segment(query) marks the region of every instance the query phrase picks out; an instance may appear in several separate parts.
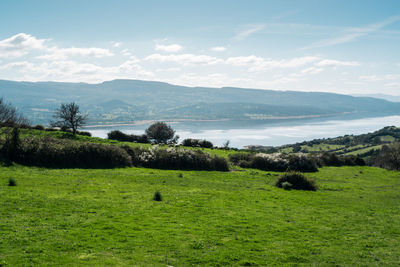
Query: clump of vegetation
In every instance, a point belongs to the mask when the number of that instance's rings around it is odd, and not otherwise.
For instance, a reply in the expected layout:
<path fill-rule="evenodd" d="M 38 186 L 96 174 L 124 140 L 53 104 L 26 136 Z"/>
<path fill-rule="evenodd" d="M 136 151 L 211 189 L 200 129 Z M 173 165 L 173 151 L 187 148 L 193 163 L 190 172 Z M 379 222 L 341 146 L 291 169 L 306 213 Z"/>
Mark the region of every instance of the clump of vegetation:
<path fill-rule="evenodd" d="M 126 134 L 118 130 L 115 130 L 108 133 L 108 139 L 113 140 L 121 141 L 126 142 L 145 143 L 150 143 L 149 139 L 148 139 L 147 135 L 143 134 L 143 135 Z"/>
<path fill-rule="evenodd" d="M 290 155 L 279 153 L 268 154 L 262 153 L 237 153 L 229 155 L 229 158 L 231 162 L 244 168 L 254 168 L 267 171 L 284 171 L 288 170 L 308 172 L 315 172 L 318 170 L 315 161 L 302 154 L 296 154 Z"/>
<path fill-rule="evenodd" d="M 205 140 L 197 139 L 193 139 L 190 138 L 183 140 L 182 145 L 185 146 L 194 147 L 209 148 L 213 148 L 213 146 L 212 142 Z"/>
<path fill-rule="evenodd" d="M 155 146 L 149 149 L 138 147 L 123 146 L 123 149 L 125 149 L 132 159 L 132 164 L 135 166 L 160 169 L 187 170 L 206 170 L 229 171 L 229 164 L 225 158 L 214 156 L 199 150 L 191 150 L 180 148 L 171 147 L 166 149 Z"/>
<path fill-rule="evenodd" d="M 125 150 L 119 147 L 111 145 L 98 144 L 87 142 L 80 142 L 62 139 L 56 139 L 49 137 L 28 137 L 18 142 L 18 147 L 10 155 L 9 147 L 15 147 L 14 141 L 10 146 L 6 142 L 0 151 L 3 157 L 8 160 L 27 165 L 57 168 L 110 168 L 131 166 L 132 162 L 131 158 Z"/>
<path fill-rule="evenodd" d="M 32 127 L 32 129 L 34 129 L 44 131 L 45 129 L 46 128 L 42 125 L 40 124 L 36 124 L 38 125 Z"/>
<path fill-rule="evenodd" d="M 8 186 L 17 186 L 17 181 L 13 178 L 9 178 L 8 181 Z"/>
<path fill-rule="evenodd" d="M 154 194 L 153 199 L 155 201 L 162 201 L 162 196 L 160 192 L 158 191 L 157 190 Z"/>
<path fill-rule="evenodd" d="M 365 166 L 366 164 L 364 160 L 360 157 L 355 155 L 337 155 L 334 153 L 328 152 L 325 152 L 321 153 L 314 153 L 309 155 L 309 157 L 313 159 L 320 167 L 325 166 L 338 166 L 336 167 L 343 166 Z"/>
<path fill-rule="evenodd" d="M 299 172 L 288 172 L 280 176 L 276 182 L 277 187 L 286 189 L 289 185 L 287 184 L 291 184 L 290 189 L 303 190 L 315 191 L 317 190 L 317 186 L 314 180 L 308 178 L 303 174 Z M 286 183 L 285 185 L 283 184 Z"/>
<path fill-rule="evenodd" d="M 172 127 L 167 124 L 164 122 L 156 122 L 148 127 L 145 132 L 150 141 L 157 144 L 175 144 L 178 142 L 179 136 L 175 135 L 175 132 Z"/>
<path fill-rule="evenodd" d="M 391 170 L 395 170 L 399 171 L 400 169 L 400 143 L 394 143 L 390 145 L 384 145 L 379 153 L 376 158 L 375 161 L 374 165 L 383 168 Z"/>
<path fill-rule="evenodd" d="M 286 190 L 291 190 L 293 185 L 291 183 L 287 182 L 283 182 L 282 184 L 282 188 Z"/>

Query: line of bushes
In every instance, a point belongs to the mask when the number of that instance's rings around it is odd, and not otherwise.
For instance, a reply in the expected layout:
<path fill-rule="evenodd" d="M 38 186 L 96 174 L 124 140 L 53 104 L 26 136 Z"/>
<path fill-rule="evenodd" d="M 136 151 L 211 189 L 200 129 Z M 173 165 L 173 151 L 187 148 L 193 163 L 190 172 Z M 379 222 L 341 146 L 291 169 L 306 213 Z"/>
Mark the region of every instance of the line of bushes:
<path fill-rule="evenodd" d="M 56 128 L 47 128 L 42 125 L 38 124 L 34 126 L 30 126 L 22 127 L 20 128 L 25 128 L 37 130 L 44 131 L 61 131 L 65 132 L 72 133 L 72 130 L 67 128 L 68 127 L 61 127 L 60 129 Z M 90 132 L 82 131 L 76 131 L 76 134 L 86 136 L 92 136 Z"/>
<path fill-rule="evenodd" d="M 213 146 L 212 142 L 205 140 L 198 139 L 194 139 L 188 138 L 183 140 L 182 143 L 183 146 L 195 147 L 208 148 L 213 148 Z"/>
<path fill-rule="evenodd" d="M 115 130 L 108 133 L 108 139 L 113 140 L 127 142 L 146 143 L 150 143 L 150 141 L 147 136 L 147 135 L 144 134 L 142 135 L 126 134 L 118 130 Z"/>
<path fill-rule="evenodd" d="M 343 166 L 365 166 L 366 164 L 364 160 L 359 156 L 353 155 L 338 155 L 334 153 L 328 152 L 324 152 L 322 153 L 313 153 L 309 154 L 309 158 L 316 162 L 316 163 L 319 167 L 326 166 L 338 166 L 336 167 Z"/>
<path fill-rule="evenodd" d="M 131 166 L 132 164 L 131 158 L 125 150 L 117 146 L 84 142 L 78 142 L 62 139 L 56 139 L 49 137 L 28 137 L 16 142 L 7 142 L 2 146 L 1 153 L 3 160 L 7 161 L 11 161 L 26 165 L 54 168 L 111 168 Z"/>
<path fill-rule="evenodd" d="M 132 158 L 132 164 L 135 166 L 160 169 L 190 170 L 229 171 L 229 166 L 228 161 L 224 158 L 216 156 L 212 156 L 199 150 L 189 150 L 181 148 L 172 147 L 165 149 L 155 146 L 153 148 L 147 149 L 140 147 L 136 147 L 125 146 L 123 147 Z"/>
<path fill-rule="evenodd" d="M 229 155 L 229 160 L 234 164 L 244 168 L 253 168 L 268 171 L 278 171 L 280 172 L 290 170 L 294 171 L 311 172 L 316 172 L 318 169 L 316 162 L 310 159 L 306 156 L 302 154 L 293 154 L 289 155 L 280 153 L 267 154 L 263 153 L 237 153 Z"/>
<path fill-rule="evenodd" d="M 364 166 L 365 162 L 361 157 L 353 155 L 339 156 L 333 153 L 326 152 L 322 153 L 302 154 L 303 153 L 292 154 L 274 153 L 270 154 L 260 153 L 237 153 L 229 155 L 229 160 L 234 164 L 244 168 L 253 168 L 270 171 L 284 171 L 288 170 L 306 172 L 317 172 L 318 167 L 327 166 Z"/>
<path fill-rule="evenodd" d="M 54 168 L 111 168 L 132 166 L 133 165 L 143 167 L 162 169 L 193 170 L 206 170 L 229 171 L 229 164 L 225 158 L 210 155 L 201 151 L 196 151 L 179 148 L 161 148 L 157 146 L 147 149 L 141 147 L 119 146 L 86 142 L 79 142 L 67 139 L 58 139 L 50 137 L 38 137 L 32 136 L 19 139 L 19 128 L 15 128 L 6 135 L 0 150 L 0 159 L 7 162 L 15 162 L 26 165 Z"/>

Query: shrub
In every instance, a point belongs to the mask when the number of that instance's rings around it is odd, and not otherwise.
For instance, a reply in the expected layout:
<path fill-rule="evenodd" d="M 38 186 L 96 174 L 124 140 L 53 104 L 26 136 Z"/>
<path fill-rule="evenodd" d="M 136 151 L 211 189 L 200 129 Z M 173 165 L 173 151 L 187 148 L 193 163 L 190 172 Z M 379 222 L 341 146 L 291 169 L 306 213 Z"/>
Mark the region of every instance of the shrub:
<path fill-rule="evenodd" d="M 238 153 L 230 154 L 229 156 L 229 160 L 233 163 L 237 165 L 239 165 L 240 162 L 246 162 L 250 161 L 254 158 L 254 154 L 242 152 L 240 152 Z"/>
<path fill-rule="evenodd" d="M 41 138 L 33 137 L 22 139 L 19 149 L 14 158 L 13 161 L 23 164 L 28 165 L 56 168 L 110 168 L 131 166 L 132 162 L 131 158 L 125 150 L 119 147 L 111 145 L 98 144 L 61 139 L 56 139 L 49 137 L 43 137 Z"/>
<path fill-rule="evenodd" d="M 45 127 L 42 125 L 39 124 L 31 128 L 38 130 L 43 130 L 41 131 L 45 130 Z"/>
<path fill-rule="evenodd" d="M 145 131 L 148 138 L 153 142 L 157 144 L 167 144 L 169 143 L 176 144 L 180 136 L 176 136 L 174 131 L 171 126 L 170 126 L 164 122 L 156 122 L 149 126 Z"/>
<path fill-rule="evenodd" d="M 321 153 L 315 153 L 310 155 L 309 158 L 313 159 L 319 167 L 326 166 L 338 166 L 336 167 L 343 166 L 365 166 L 366 164 L 364 160 L 359 156 L 351 155 L 337 155 L 334 153 L 328 152 L 325 152 Z"/>
<path fill-rule="evenodd" d="M 229 155 L 229 159 L 232 163 L 244 168 L 254 168 L 262 170 L 271 171 L 284 171 L 288 170 L 297 171 L 310 172 L 314 172 L 318 171 L 316 162 L 312 159 L 303 154 L 293 154 L 289 155 L 278 153 L 269 154 L 261 153 L 254 154 L 250 153 L 237 153 Z"/>
<path fill-rule="evenodd" d="M 384 145 L 377 156 L 373 163 L 373 165 L 377 166 L 391 170 L 395 170 L 399 171 L 400 169 L 400 143 L 394 143 L 390 145 Z"/>
<path fill-rule="evenodd" d="M 283 182 L 282 184 L 282 188 L 286 190 L 291 190 L 293 185 L 291 183 L 287 182 Z"/>
<path fill-rule="evenodd" d="M 213 148 L 213 144 L 210 141 L 197 139 L 189 139 L 191 138 L 183 140 L 182 145 L 185 146 L 194 147 L 209 148 Z"/>
<path fill-rule="evenodd" d="M 136 147 L 124 146 L 123 149 L 131 156 L 133 165 L 143 167 L 161 169 L 188 170 L 206 170 L 229 171 L 229 165 L 226 159 L 216 156 L 212 156 L 209 154 L 199 150 L 191 150 L 180 148 L 171 147 L 166 149 L 155 146 L 151 149 L 147 149 L 140 147 Z"/>
<path fill-rule="evenodd" d="M 17 186 L 17 183 L 15 179 L 13 178 L 9 178 L 8 181 L 8 186 Z"/>
<path fill-rule="evenodd" d="M 280 188 L 284 188 L 284 183 L 287 183 L 291 184 L 291 189 L 304 190 L 315 191 L 318 189 L 314 180 L 308 178 L 301 173 L 299 172 L 288 172 L 279 177 L 276 182 L 276 186 Z M 285 184 L 286 188 L 289 185 Z"/>
<path fill-rule="evenodd" d="M 318 171 L 318 167 L 315 161 L 307 157 L 306 155 L 302 154 L 297 154 L 293 155 L 288 155 L 289 163 L 288 169 L 295 171 L 310 172 L 314 172 Z"/>
<path fill-rule="evenodd" d="M 79 131 L 75 132 L 79 135 L 92 137 L 91 136 L 93 135 L 89 132 L 83 131 Z"/>
<path fill-rule="evenodd" d="M 153 199 L 155 201 L 162 201 L 162 196 L 160 192 L 158 191 L 157 190 L 154 194 Z"/>
<path fill-rule="evenodd" d="M 149 140 L 147 136 L 143 134 L 144 135 L 132 135 L 134 134 L 129 135 L 122 132 L 118 130 L 115 130 L 108 133 L 108 139 L 113 140 L 121 141 L 126 142 L 148 143 L 149 143 Z"/>

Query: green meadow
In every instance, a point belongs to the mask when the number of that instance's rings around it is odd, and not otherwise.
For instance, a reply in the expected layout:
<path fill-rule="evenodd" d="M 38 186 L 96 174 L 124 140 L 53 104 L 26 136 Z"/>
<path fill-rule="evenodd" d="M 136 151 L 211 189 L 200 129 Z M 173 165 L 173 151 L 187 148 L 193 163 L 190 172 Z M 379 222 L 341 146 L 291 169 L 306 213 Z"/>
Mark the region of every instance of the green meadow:
<path fill-rule="evenodd" d="M 319 186 L 317 192 L 278 189 L 274 184 L 280 173 L 238 168 L 229 172 L 183 171 L 172 171 L 138 168 L 104 169 L 51 169 L 14 165 L 0 167 L 0 266 L 86 266 L 244 266 L 320 266 L 397 266 L 400 261 L 400 176 L 398 172 L 370 167 L 325 167 L 307 176 L 314 178 Z M 152 199 L 156 190 L 161 193 L 163 200 L 159 202 Z M 9 178 L 15 179 L 18 186 L 8 186 Z"/>

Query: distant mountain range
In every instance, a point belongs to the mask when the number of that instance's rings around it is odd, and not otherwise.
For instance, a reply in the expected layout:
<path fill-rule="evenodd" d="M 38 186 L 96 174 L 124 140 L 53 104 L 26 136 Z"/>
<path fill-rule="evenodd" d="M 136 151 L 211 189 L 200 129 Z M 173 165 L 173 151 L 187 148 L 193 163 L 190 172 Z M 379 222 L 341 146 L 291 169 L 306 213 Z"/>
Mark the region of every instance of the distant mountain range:
<path fill-rule="evenodd" d="M 353 96 L 360 97 L 371 97 L 375 98 L 382 99 L 393 102 L 400 102 L 400 96 L 389 95 L 385 94 L 358 94 Z"/>
<path fill-rule="evenodd" d="M 322 117 L 345 117 L 355 113 L 358 117 L 367 117 L 400 114 L 400 104 L 370 97 L 358 97 L 330 93 L 265 90 L 227 87 L 220 88 L 194 87 L 179 86 L 161 82 L 133 80 L 114 80 L 97 84 L 77 83 L 43 82 L 20 82 L 0 80 L 0 95 L 19 109 L 34 123 L 47 124 L 54 110 L 62 103 L 74 101 L 79 104 L 82 110 L 89 112 L 90 124 L 103 125 L 107 124 L 130 123 L 141 120 L 253 120 L 257 121 L 299 119 Z"/>

